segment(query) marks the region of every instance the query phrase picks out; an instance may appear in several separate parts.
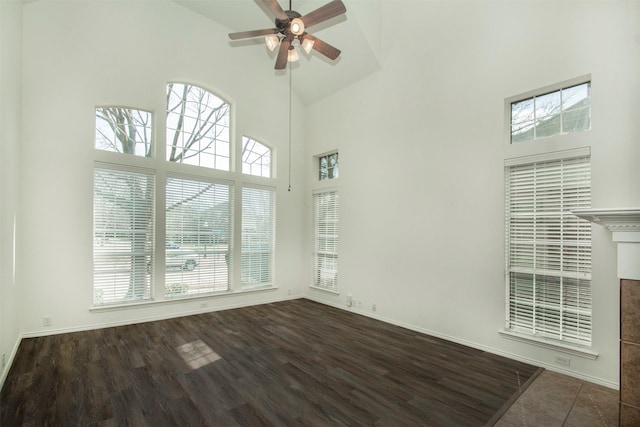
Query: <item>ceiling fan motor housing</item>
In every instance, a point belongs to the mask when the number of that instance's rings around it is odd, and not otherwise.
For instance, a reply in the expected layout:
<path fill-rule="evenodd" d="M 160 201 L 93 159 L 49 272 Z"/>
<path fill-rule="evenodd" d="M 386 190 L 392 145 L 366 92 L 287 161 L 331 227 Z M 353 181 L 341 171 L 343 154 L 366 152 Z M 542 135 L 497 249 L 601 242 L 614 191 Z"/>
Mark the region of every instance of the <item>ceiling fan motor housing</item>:
<path fill-rule="evenodd" d="M 302 16 L 301 14 L 296 11 L 290 10 L 288 10 L 283 12 L 287 15 L 288 19 L 282 19 L 276 18 L 275 21 L 275 25 L 283 35 L 288 28 L 289 23 L 295 18 L 301 18 Z"/>

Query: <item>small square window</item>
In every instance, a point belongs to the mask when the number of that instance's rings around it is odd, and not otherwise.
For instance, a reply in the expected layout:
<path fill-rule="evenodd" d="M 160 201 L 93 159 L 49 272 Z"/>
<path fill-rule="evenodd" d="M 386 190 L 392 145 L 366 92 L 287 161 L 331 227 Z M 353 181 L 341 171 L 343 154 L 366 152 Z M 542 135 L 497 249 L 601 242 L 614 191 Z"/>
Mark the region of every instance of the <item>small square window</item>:
<path fill-rule="evenodd" d="M 319 157 L 319 180 L 334 179 L 339 177 L 339 157 L 337 152 Z"/>

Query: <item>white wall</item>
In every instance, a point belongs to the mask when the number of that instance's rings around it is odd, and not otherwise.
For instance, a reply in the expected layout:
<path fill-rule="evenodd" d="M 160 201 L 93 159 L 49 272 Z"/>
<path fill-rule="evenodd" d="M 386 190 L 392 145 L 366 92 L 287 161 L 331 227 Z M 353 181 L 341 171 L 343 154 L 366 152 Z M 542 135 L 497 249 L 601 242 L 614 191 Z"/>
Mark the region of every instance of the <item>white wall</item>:
<path fill-rule="evenodd" d="M 275 75 L 260 55 L 251 55 L 229 45 L 226 29 L 170 1 L 139 2 L 135 1 L 39 1 L 24 5 L 24 33 L 22 206 L 21 229 L 23 255 L 19 265 L 25 300 L 21 307 L 21 332 L 27 336 L 139 321 L 297 297 L 303 293 L 301 268 L 303 253 L 299 237 L 303 231 L 300 213 L 306 193 L 294 187 L 302 175 L 298 164 L 293 167 L 294 192 L 287 192 L 288 149 L 288 78 Z M 244 133 L 274 147 L 276 154 L 277 213 L 276 290 L 152 305 L 121 310 L 92 312 L 92 215 L 95 113 L 95 105 L 122 105 L 152 110 L 156 121 L 156 142 L 162 144 L 166 97 L 165 93 L 167 81 L 188 81 L 216 92 L 231 102 L 234 113 L 236 144 Z M 294 111 L 294 139 L 302 134 Z M 294 156 L 304 157 L 304 147 L 295 147 Z M 52 327 L 42 326 L 45 315 L 52 318 Z M 294 109 L 302 108 L 294 97 Z"/>
<path fill-rule="evenodd" d="M 19 318 L 20 291 L 14 277 L 14 227 L 19 207 L 19 171 L 21 75 L 22 6 L 20 1 L 0 1 L 0 183 L 0 385 L 2 384 L 9 368 L 9 363 L 17 349 L 18 339 L 20 331 Z M 3 357 L 6 363 L 2 365 Z"/>
<path fill-rule="evenodd" d="M 20 206 L 18 278 L 19 293 L 8 287 L 5 237 L 10 227 L 6 210 L 17 210 L 17 195 L 6 198 L 5 136 L 2 141 L 2 285 L 3 309 L 0 341 L 3 352 L 15 345 L 16 329 L 28 336 L 200 312 L 201 300 L 91 313 L 93 120 L 95 105 L 118 104 L 151 109 L 162 117 L 166 81 L 187 80 L 226 95 L 235 106 L 236 142 L 244 132 L 276 146 L 278 195 L 276 268 L 279 288 L 275 291 L 207 299 L 208 310 L 282 299 L 303 295 L 344 308 L 347 293 L 363 305 L 352 310 L 553 368 L 556 353 L 499 337 L 504 312 L 503 159 L 532 151 L 526 147 L 509 147 L 503 139 L 504 98 L 588 73 L 593 80 L 593 130 L 558 141 L 542 141 L 532 150 L 557 150 L 565 147 L 586 146 L 592 147 L 593 207 L 640 206 L 638 123 L 638 54 L 640 13 L 637 2 L 468 2 L 382 1 L 382 71 L 304 110 L 294 97 L 294 141 L 308 140 L 308 145 L 293 145 L 293 192 L 287 192 L 287 79 L 264 70 L 264 59 L 228 46 L 225 29 L 171 2 L 39 1 L 23 5 L 22 154 L 13 173 L 20 174 Z M 339 297 L 306 289 L 311 279 L 310 244 L 311 192 L 315 165 L 310 162 L 313 154 L 340 149 L 341 232 Z M 613 386 L 617 384 L 618 299 L 614 247 L 606 231 L 594 227 L 593 268 L 594 306 L 594 348 L 600 355 L 596 362 L 572 356 L 571 373 Z M 0 82 L 7 82 L 4 36 Z M 41 326 L 44 315 L 54 319 L 51 329 Z M 8 101 L 12 107 L 20 103 L 18 93 Z M 9 72 L 19 74 L 17 65 L 10 65 Z M 9 158 L 19 158 L 13 147 Z M 0 115 L 4 129 L 6 109 Z"/>
<path fill-rule="evenodd" d="M 504 327 L 504 158 L 589 145 L 592 151 L 593 207 L 640 206 L 640 147 L 637 121 L 640 29 L 637 2 L 447 2 L 383 1 L 382 71 L 308 108 L 307 114 L 314 119 L 306 130 L 311 156 L 337 147 L 340 152 L 340 296 L 309 290 L 310 298 L 345 308 L 348 293 L 359 303 L 351 310 L 558 370 L 562 368 L 554 363 L 557 352 L 503 338 L 497 332 Z M 592 74 L 592 131 L 511 147 L 504 139 L 504 98 L 587 74 Z M 614 387 L 618 384 L 618 289 L 615 266 L 615 248 L 607 230 L 593 226 L 593 348 L 600 356 L 594 361 L 572 355 L 569 373 Z"/>

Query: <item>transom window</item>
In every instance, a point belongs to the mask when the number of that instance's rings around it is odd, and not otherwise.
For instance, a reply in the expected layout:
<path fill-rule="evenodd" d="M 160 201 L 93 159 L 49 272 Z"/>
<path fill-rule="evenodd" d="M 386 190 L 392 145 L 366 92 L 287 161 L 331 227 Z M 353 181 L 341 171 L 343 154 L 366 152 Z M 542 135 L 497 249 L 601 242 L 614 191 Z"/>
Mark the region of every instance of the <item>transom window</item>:
<path fill-rule="evenodd" d="M 211 168 L 226 171 L 230 170 L 229 104 L 205 89 L 192 85 L 177 83 L 168 83 L 167 88 L 167 123 L 166 134 L 167 150 L 166 157 L 168 161 Z"/>
<path fill-rule="evenodd" d="M 245 174 L 269 178 L 271 175 L 271 149 L 256 140 L 243 136 L 242 155 L 242 172 Z"/>
<path fill-rule="evenodd" d="M 96 110 L 96 133 L 95 146 L 97 149 L 114 152 L 146 157 L 150 157 L 153 155 L 152 136 L 152 113 L 147 111 L 121 107 L 98 107 Z"/>
<path fill-rule="evenodd" d="M 338 178 L 339 174 L 339 157 L 337 152 L 325 155 L 318 157 L 319 175 L 319 180 L 333 179 Z"/>
<path fill-rule="evenodd" d="M 511 143 L 516 143 L 533 140 L 556 135 L 590 129 L 591 123 L 591 82 L 567 87 L 555 91 L 534 96 L 511 103 Z"/>

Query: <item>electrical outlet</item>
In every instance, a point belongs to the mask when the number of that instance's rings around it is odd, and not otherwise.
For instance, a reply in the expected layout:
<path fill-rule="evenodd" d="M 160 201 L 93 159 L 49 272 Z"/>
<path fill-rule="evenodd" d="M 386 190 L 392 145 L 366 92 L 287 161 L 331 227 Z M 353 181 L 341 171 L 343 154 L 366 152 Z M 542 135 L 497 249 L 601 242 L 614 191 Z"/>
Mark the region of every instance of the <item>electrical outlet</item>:
<path fill-rule="evenodd" d="M 292 295 L 292 290 L 290 289 L 288 289 L 288 295 Z"/>
<path fill-rule="evenodd" d="M 362 308 L 362 301 L 358 301 L 358 308 Z"/>
<path fill-rule="evenodd" d="M 347 298 L 347 306 L 350 307 L 353 305 L 353 300 L 351 295 L 348 295 Z"/>
<path fill-rule="evenodd" d="M 6 354 L 4 353 L 2 353 L 2 367 L 4 368 L 6 364 Z"/>
<path fill-rule="evenodd" d="M 562 365 L 568 367 L 570 366 L 571 359 L 570 358 L 558 355 L 557 355 L 555 359 L 556 363 L 560 365 Z"/>
<path fill-rule="evenodd" d="M 44 316 L 46 317 L 43 317 L 43 326 L 52 326 L 52 318 L 48 316 Z"/>
<path fill-rule="evenodd" d="M 377 306 L 378 305 L 374 304 L 372 306 L 372 311 L 375 312 L 377 311 Z"/>

